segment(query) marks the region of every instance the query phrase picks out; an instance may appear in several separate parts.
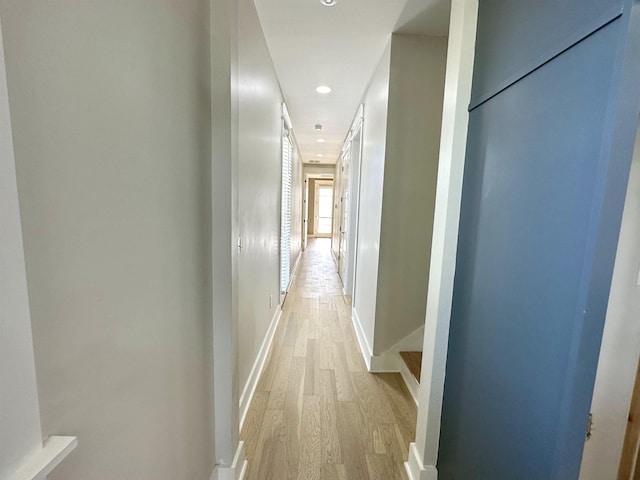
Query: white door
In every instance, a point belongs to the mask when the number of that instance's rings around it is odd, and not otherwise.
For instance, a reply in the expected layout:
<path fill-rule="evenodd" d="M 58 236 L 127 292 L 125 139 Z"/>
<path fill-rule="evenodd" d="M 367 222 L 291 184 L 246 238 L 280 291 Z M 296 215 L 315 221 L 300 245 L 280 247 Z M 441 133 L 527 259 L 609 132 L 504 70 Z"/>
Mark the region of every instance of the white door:
<path fill-rule="evenodd" d="M 309 218 L 309 209 L 308 205 L 309 195 L 309 180 L 305 178 L 304 182 L 303 213 L 302 249 L 305 250 L 307 247 L 308 226 Z"/>
<path fill-rule="evenodd" d="M 342 161 L 342 167 L 340 185 L 341 185 L 340 206 L 340 237 L 338 263 L 338 273 L 344 284 L 345 278 L 348 245 L 349 220 L 348 216 L 349 212 L 349 197 L 350 191 L 349 187 L 350 181 L 350 152 L 346 152 Z"/>

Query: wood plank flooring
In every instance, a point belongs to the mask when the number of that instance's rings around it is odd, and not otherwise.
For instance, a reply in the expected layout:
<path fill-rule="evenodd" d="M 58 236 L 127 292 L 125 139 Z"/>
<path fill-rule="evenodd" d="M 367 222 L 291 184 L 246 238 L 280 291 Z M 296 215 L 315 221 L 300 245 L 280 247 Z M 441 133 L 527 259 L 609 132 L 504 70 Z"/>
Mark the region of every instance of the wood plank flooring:
<path fill-rule="evenodd" d="M 407 366 L 410 372 L 419 383 L 421 375 L 422 352 L 408 352 L 403 351 L 399 352 L 401 357 Z"/>
<path fill-rule="evenodd" d="M 408 446 L 415 438 L 416 408 L 399 373 L 373 374 L 367 372 L 352 326 L 350 299 L 341 295 L 341 286 L 331 254 L 329 238 L 310 241 L 285 303 L 272 348 L 241 433 L 249 463 L 247 480 L 406 480 L 403 464 L 408 455 Z"/>

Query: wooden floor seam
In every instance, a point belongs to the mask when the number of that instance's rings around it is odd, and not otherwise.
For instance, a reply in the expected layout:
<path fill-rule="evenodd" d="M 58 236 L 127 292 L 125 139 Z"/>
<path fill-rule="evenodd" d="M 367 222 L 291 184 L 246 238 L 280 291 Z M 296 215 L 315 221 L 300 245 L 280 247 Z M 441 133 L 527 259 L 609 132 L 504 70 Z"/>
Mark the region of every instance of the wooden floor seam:
<path fill-rule="evenodd" d="M 275 334 L 270 352 L 247 415 L 241 435 L 249 463 L 246 480 L 407 480 L 404 464 L 408 456 L 408 445 L 415 439 L 416 407 L 400 375 L 395 373 L 372 374 L 367 371 L 352 325 L 350 298 L 342 296 L 342 288 L 330 250 L 330 239 L 317 238 L 309 242 L 283 307 L 282 317 Z"/>

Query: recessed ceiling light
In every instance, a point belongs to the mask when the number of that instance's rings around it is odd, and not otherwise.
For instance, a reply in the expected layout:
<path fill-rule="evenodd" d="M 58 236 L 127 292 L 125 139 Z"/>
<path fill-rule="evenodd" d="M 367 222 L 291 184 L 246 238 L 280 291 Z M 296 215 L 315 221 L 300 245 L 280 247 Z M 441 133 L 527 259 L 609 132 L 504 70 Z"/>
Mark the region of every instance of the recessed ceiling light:
<path fill-rule="evenodd" d="M 316 157 L 319 158 L 323 158 L 324 155 L 322 154 L 317 154 Z"/>
<path fill-rule="evenodd" d="M 337 2 L 337 0 L 320 0 L 320 3 L 325 6 L 334 6 Z"/>
<path fill-rule="evenodd" d="M 332 90 L 329 86 L 325 85 L 321 85 L 316 88 L 316 92 L 322 94 L 327 94 L 331 92 Z"/>
<path fill-rule="evenodd" d="M 318 142 L 316 143 L 325 143 L 326 140 L 322 138 L 318 138 L 316 141 Z"/>

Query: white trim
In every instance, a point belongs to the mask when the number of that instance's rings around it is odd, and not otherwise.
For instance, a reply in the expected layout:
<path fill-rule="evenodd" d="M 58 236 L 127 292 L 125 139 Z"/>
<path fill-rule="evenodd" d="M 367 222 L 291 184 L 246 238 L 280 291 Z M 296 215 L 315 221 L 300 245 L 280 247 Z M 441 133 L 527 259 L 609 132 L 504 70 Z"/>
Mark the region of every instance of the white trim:
<path fill-rule="evenodd" d="M 335 253 L 332 247 L 331 249 L 332 257 L 334 261 L 334 263 L 336 267 L 336 274 L 338 271 L 338 258 Z M 342 281 L 342 280 L 338 274 L 338 278 L 341 284 L 344 286 L 344 284 Z M 346 297 L 346 292 L 345 294 L 343 289 L 344 296 L 345 295 Z"/>
<path fill-rule="evenodd" d="M 361 352 L 368 370 L 371 371 L 371 360 L 373 355 L 371 348 L 368 343 L 366 336 L 355 307 L 352 310 L 352 321 Z"/>
<path fill-rule="evenodd" d="M 415 441 L 411 455 L 418 455 L 422 464 L 433 465 L 437 464 L 449 332 L 457 249 L 458 233 L 469 116 L 468 107 L 470 100 L 475 50 L 475 42 L 478 11 L 478 0 L 452 0 L 445 81 L 442 123 L 433 233 L 429 274 L 422 367 Z"/>
<path fill-rule="evenodd" d="M 77 445 L 77 438 L 72 436 L 50 436 L 44 441 L 42 449 L 30 456 L 24 464 L 11 476 L 6 480 L 44 480 L 49 473 L 66 457 L 74 450 Z"/>
<path fill-rule="evenodd" d="M 314 179 L 314 229 L 313 236 L 317 238 L 333 238 L 333 226 L 334 222 L 333 213 L 333 199 L 335 199 L 335 187 L 333 179 Z M 318 232 L 319 215 L 318 216 L 320 206 L 319 197 L 319 193 L 322 188 L 331 188 L 332 198 L 331 207 L 332 211 L 331 224 L 331 232 L 319 234 Z M 327 218 L 326 216 L 321 218 Z"/>
<path fill-rule="evenodd" d="M 302 254 L 302 252 L 300 252 L 297 257 L 291 272 L 291 278 L 287 291 L 288 291 L 291 285 L 296 274 L 301 260 Z"/>
<path fill-rule="evenodd" d="M 242 429 L 261 374 L 264 368 L 265 363 L 272 345 L 273 340 L 282 312 L 281 307 L 277 306 L 269 326 L 266 334 L 241 395 L 239 404 L 240 412 L 240 431 Z"/>
<path fill-rule="evenodd" d="M 360 349 L 368 371 L 376 373 L 384 373 L 391 372 L 396 373 L 400 372 L 400 365 L 402 362 L 398 352 L 388 351 L 380 355 L 374 355 L 367 339 L 356 309 L 352 307 L 352 321 Z"/>
<path fill-rule="evenodd" d="M 407 387 L 416 406 L 418 406 L 419 382 L 410 371 L 405 361 L 400 356 L 400 373 Z"/>
<path fill-rule="evenodd" d="M 370 367 L 369 371 L 375 373 L 399 373 L 403 362 L 398 352 L 392 351 L 387 351 L 380 355 L 371 355 Z"/>
<path fill-rule="evenodd" d="M 244 446 L 244 442 L 240 440 L 234 458 L 233 462 L 229 467 L 221 466 L 216 466 L 210 480 L 243 480 L 246 474 L 248 463 L 245 457 Z"/>
<path fill-rule="evenodd" d="M 349 171 L 348 186 L 350 194 L 349 210 L 347 214 L 348 219 L 347 240 L 346 238 L 347 245 L 345 259 L 345 268 L 343 286 L 344 295 L 352 297 L 352 301 L 355 301 L 355 283 L 357 264 L 357 252 L 359 225 L 361 178 L 362 165 L 364 150 L 364 133 L 363 129 L 364 115 L 364 105 L 360 104 L 356 116 L 353 121 L 343 147 L 344 157 L 349 150 Z M 357 150 L 353 149 L 353 139 L 359 135 L 359 147 Z M 357 153 L 357 162 L 354 163 L 354 153 Z"/>
<path fill-rule="evenodd" d="M 236 447 L 234 439 L 239 437 L 238 360 L 238 250 L 229 244 L 239 236 L 237 209 L 238 203 L 238 149 L 238 102 L 236 92 L 238 85 L 237 72 L 238 68 L 237 37 L 238 6 L 236 0 L 218 0 L 209 13 L 211 31 L 217 34 L 210 37 L 211 81 L 211 118 L 213 126 L 211 130 L 212 142 L 217 146 L 211 153 L 211 242 L 211 262 L 212 274 L 210 292 L 213 297 L 212 310 L 213 335 L 208 341 L 213 349 L 213 421 L 211 426 L 214 438 L 213 450 L 219 463 L 227 463 L 233 458 Z"/>
<path fill-rule="evenodd" d="M 286 103 L 282 102 L 282 118 L 285 123 L 285 126 L 288 131 L 292 131 L 292 124 Z"/>
<path fill-rule="evenodd" d="M 415 443 L 411 442 L 409 449 L 409 458 L 407 462 L 405 462 L 405 470 L 410 480 L 438 480 L 438 475 L 437 468 L 434 466 L 424 466 L 421 461 L 420 454 Z"/>

